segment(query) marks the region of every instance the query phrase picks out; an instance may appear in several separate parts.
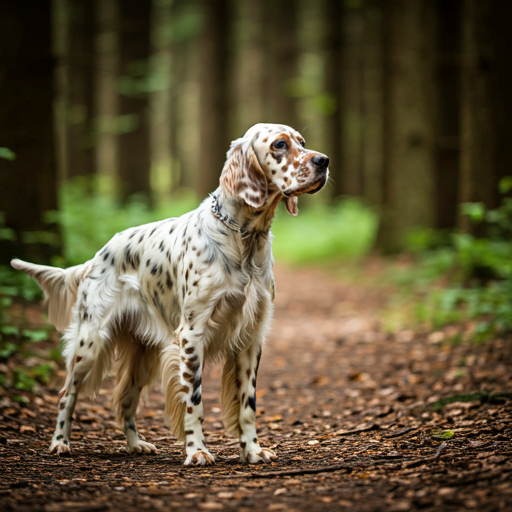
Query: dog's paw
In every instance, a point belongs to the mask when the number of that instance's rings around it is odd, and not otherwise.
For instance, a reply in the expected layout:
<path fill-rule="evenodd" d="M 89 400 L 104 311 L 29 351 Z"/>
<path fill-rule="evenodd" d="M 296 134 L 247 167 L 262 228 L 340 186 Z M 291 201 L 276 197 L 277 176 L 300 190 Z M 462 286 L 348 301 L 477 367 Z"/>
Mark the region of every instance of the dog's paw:
<path fill-rule="evenodd" d="M 65 442 L 64 440 L 52 440 L 52 442 L 48 450 L 50 454 L 61 455 L 69 455 L 70 453 L 70 449 L 69 442 Z"/>
<path fill-rule="evenodd" d="M 243 460 L 249 464 L 253 464 L 270 461 L 272 459 L 277 458 L 277 456 L 272 450 L 263 448 L 259 448 L 258 450 L 250 451 L 244 454 Z"/>
<path fill-rule="evenodd" d="M 207 450 L 203 450 L 196 453 L 192 455 L 188 455 L 183 465 L 213 465 L 215 462 L 214 458 Z"/>
<path fill-rule="evenodd" d="M 127 446 L 128 453 L 146 454 L 157 453 L 157 448 L 153 444 L 143 441 L 139 439 L 135 444 Z"/>

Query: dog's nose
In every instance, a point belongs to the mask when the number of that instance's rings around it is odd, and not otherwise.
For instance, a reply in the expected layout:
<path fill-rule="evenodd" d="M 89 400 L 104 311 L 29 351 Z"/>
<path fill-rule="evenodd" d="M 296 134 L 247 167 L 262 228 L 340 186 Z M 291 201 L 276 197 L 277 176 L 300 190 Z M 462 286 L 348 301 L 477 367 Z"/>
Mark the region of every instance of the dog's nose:
<path fill-rule="evenodd" d="M 329 159 L 327 156 L 319 154 L 320 155 L 315 155 L 311 160 L 314 165 L 320 168 L 327 168 L 329 163 Z"/>

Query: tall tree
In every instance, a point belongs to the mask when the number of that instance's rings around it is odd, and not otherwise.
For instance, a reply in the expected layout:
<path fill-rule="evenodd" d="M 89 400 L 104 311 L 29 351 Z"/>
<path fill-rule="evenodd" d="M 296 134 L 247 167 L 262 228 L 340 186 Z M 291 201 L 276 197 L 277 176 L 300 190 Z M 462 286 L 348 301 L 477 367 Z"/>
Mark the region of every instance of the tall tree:
<path fill-rule="evenodd" d="M 343 102 L 342 85 L 343 45 L 343 0 L 328 0 L 325 4 L 325 11 L 326 35 L 325 44 L 326 48 L 325 83 L 326 92 L 330 95 L 333 104 L 332 113 L 326 118 L 328 147 L 327 152 L 330 158 L 330 166 L 333 183 L 333 194 L 336 198 L 344 193 L 343 180 L 343 168 L 342 163 L 343 157 L 342 142 L 342 106 Z"/>
<path fill-rule="evenodd" d="M 57 228 L 47 223 L 44 212 L 57 209 L 57 177 L 53 128 L 53 75 L 54 67 L 51 48 L 51 0 L 41 0 L 32 4 L 27 8 L 26 4 L 17 0 L 4 0 L 0 5 L 0 115 L 0 143 L 16 154 L 16 160 L 10 161 L 0 158 L 0 210 L 5 217 L 5 225 L 15 233 L 12 240 L 0 239 L 0 263 L 5 264 L 14 256 L 47 263 L 53 255 L 59 252 L 59 237 Z"/>
<path fill-rule="evenodd" d="M 385 70 L 384 93 L 384 208 L 379 240 L 382 250 L 393 251 L 403 248 L 407 235 L 413 228 L 433 227 L 434 209 L 434 157 L 435 101 L 434 77 L 435 3 L 428 0 L 385 0 L 384 5 L 384 60 Z"/>
<path fill-rule="evenodd" d="M 461 47 L 460 42 L 460 0 L 437 0 L 436 4 L 437 10 L 437 69 L 436 82 L 438 86 L 437 127 L 436 153 L 435 200 L 435 228 L 453 228 L 457 223 L 459 199 L 458 201 L 460 127 L 459 123 L 460 113 L 460 71 L 461 67 L 460 56 Z"/>
<path fill-rule="evenodd" d="M 359 196 L 363 195 L 362 154 L 363 104 L 363 57 L 364 11 L 363 6 L 357 3 L 353 4 L 345 3 L 343 20 L 342 69 L 342 99 L 341 108 L 342 125 L 341 144 L 343 149 L 341 166 L 343 170 L 342 181 L 342 190 L 344 194 Z"/>
<path fill-rule="evenodd" d="M 266 71 L 264 78 L 266 89 L 265 93 L 266 105 L 265 122 L 282 123 L 300 129 L 298 125 L 297 104 L 294 81 L 299 77 L 298 64 L 298 22 L 297 18 L 300 4 L 298 0 L 264 0 L 263 4 L 264 8 L 263 20 L 264 26 L 265 53 L 264 64 Z"/>
<path fill-rule="evenodd" d="M 120 58 L 121 76 L 118 85 L 120 89 L 119 106 L 119 111 L 121 119 L 121 133 L 119 137 L 119 175 L 122 200 L 126 201 L 129 197 L 135 194 L 144 194 L 151 203 L 151 192 L 150 175 L 151 167 L 149 127 L 149 97 L 147 80 L 149 67 L 149 58 L 151 54 L 150 34 L 151 20 L 151 0 L 128 0 L 119 2 L 120 26 L 121 33 L 120 44 Z"/>
<path fill-rule="evenodd" d="M 232 21 L 232 12 L 229 0 L 220 0 L 213 2 L 206 0 L 202 0 L 201 4 L 204 20 L 203 30 L 200 36 L 200 50 L 201 60 L 200 83 L 201 90 L 200 104 L 201 108 L 199 178 L 198 188 L 201 198 L 216 189 L 231 137 L 230 124 L 231 99 L 232 95 L 230 40 Z"/>
<path fill-rule="evenodd" d="M 234 66 L 237 80 L 237 86 L 236 97 L 237 103 L 235 111 L 234 129 L 237 134 L 242 133 L 255 123 L 265 121 L 263 92 L 264 88 L 263 79 L 264 72 L 263 65 L 263 13 L 262 2 L 237 2 L 237 9 L 236 31 L 237 40 L 234 46 L 236 50 L 236 65 Z"/>
<path fill-rule="evenodd" d="M 362 14 L 364 19 L 362 50 L 362 70 L 361 103 L 362 107 L 361 152 L 362 190 L 364 196 L 371 205 L 381 206 L 383 199 L 383 61 L 382 57 L 383 45 L 382 5 L 385 0 L 367 0 Z"/>
<path fill-rule="evenodd" d="M 96 168 L 99 175 L 117 176 L 119 156 L 118 147 L 118 139 L 116 122 L 118 113 L 118 98 L 116 81 L 119 74 L 119 12 L 117 0 L 95 0 L 96 6 L 96 13 L 97 35 L 95 46 L 97 67 L 95 71 L 96 111 L 95 123 L 97 136 L 95 147 Z"/>
<path fill-rule="evenodd" d="M 197 178 L 199 163 L 198 153 L 199 141 L 199 110 L 198 106 L 200 94 L 198 82 L 200 64 L 197 51 L 200 46 L 198 35 L 201 29 L 201 10 L 198 5 L 198 0 L 173 0 L 171 7 L 171 52 L 172 56 L 171 71 L 171 85 L 169 106 L 170 134 L 170 149 L 172 161 L 173 184 L 185 188 L 196 190 L 199 195 Z"/>
<path fill-rule="evenodd" d="M 482 2 L 478 0 L 462 0 L 462 52 L 463 58 L 461 84 L 462 107 L 461 112 L 461 160 L 460 199 L 464 202 L 482 202 L 489 207 L 497 206 L 498 200 L 497 184 L 501 177 L 512 172 L 512 98 L 510 92 L 512 88 L 512 38 L 510 34 L 510 21 L 512 17 L 512 4 L 509 0 L 500 2 Z M 463 228 L 470 229 L 467 218 L 462 218 L 461 223 Z"/>
<path fill-rule="evenodd" d="M 73 178 L 79 176 L 86 176 L 90 177 L 95 174 L 94 135 L 93 131 L 94 115 L 94 91 L 95 63 L 95 2 L 88 0 L 74 0 L 69 3 L 69 31 L 68 64 L 67 68 L 68 76 L 68 110 L 67 123 L 68 129 L 67 140 L 68 144 L 67 153 L 67 178 Z"/>
<path fill-rule="evenodd" d="M 151 37 L 154 48 L 154 54 L 152 55 L 150 71 L 154 85 L 150 99 L 151 114 L 150 116 L 151 152 L 154 188 L 163 198 L 172 191 L 171 157 L 170 147 L 171 145 L 170 116 L 175 105 L 170 105 L 171 97 L 170 81 L 173 66 L 171 48 L 171 34 L 169 28 L 171 21 L 171 12 L 172 0 L 153 0 Z"/>

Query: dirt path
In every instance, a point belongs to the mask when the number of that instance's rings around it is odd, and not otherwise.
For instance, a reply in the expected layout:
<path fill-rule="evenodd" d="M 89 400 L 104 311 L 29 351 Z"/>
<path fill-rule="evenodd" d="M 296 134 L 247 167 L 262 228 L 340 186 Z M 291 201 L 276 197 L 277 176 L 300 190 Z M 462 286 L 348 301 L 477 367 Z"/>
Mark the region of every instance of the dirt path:
<path fill-rule="evenodd" d="M 342 283 L 316 270 L 291 271 L 278 268 L 275 320 L 260 367 L 258 399 L 258 423 L 262 445 L 271 447 L 280 455 L 278 461 L 266 466 L 241 466 L 235 440 L 225 437 L 220 419 L 219 390 L 219 367 L 212 368 L 204 381 L 206 443 L 218 461 L 212 469 L 182 467 L 182 448 L 176 444 L 163 422 L 161 393 L 156 389 L 139 412 L 140 432 L 161 449 L 156 456 L 129 456 L 124 450 L 124 436 L 116 429 L 109 407 L 109 389 L 103 390 L 96 400 L 81 400 L 77 408 L 72 437 L 73 457 L 59 458 L 46 454 L 54 422 L 59 381 L 40 391 L 26 406 L 13 401 L 13 396 L 0 388 L 0 511 L 107 511 L 158 510 L 319 511 L 323 510 L 392 511 L 512 510 L 512 405 L 511 398 L 512 338 L 495 340 L 484 345 L 450 344 L 444 333 L 417 334 L 407 331 L 387 335 L 380 326 L 378 311 L 386 300 L 385 292 Z"/>

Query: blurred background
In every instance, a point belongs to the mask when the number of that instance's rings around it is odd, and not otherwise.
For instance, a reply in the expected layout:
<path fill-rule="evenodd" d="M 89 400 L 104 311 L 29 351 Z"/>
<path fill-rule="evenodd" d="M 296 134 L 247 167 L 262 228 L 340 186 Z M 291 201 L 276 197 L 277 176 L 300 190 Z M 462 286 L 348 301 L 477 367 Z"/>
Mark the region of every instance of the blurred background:
<path fill-rule="evenodd" d="M 500 207 L 511 187 L 512 151 L 512 40 L 510 28 L 512 1 L 465 0 L 39 0 L 35 2 L 4 0 L 0 7 L 0 262 L 5 266 L 12 257 L 64 265 L 76 264 L 92 256 L 114 233 L 127 227 L 183 213 L 196 206 L 217 184 L 229 143 L 258 121 L 290 124 L 305 136 L 308 147 L 330 155 L 331 183 L 318 195 L 300 199 L 301 219 L 290 219 L 280 210 L 275 225 L 277 261 L 297 262 L 361 256 L 372 250 L 385 254 L 453 243 L 453 233 L 477 237 L 489 236 L 489 227 L 510 220 Z"/>

